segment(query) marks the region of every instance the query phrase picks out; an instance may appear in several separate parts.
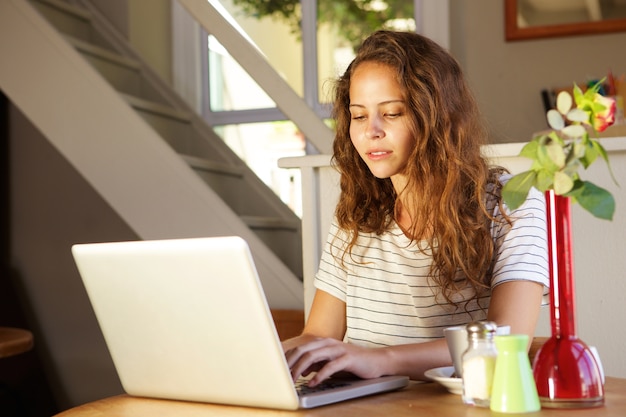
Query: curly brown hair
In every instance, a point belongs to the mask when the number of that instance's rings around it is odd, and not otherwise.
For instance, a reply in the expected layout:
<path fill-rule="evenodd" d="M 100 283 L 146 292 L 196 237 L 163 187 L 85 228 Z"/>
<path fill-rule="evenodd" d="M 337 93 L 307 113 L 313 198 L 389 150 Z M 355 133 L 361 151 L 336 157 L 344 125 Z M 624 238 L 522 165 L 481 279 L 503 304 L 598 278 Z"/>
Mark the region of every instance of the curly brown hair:
<path fill-rule="evenodd" d="M 409 128 L 416 141 L 404 174 L 409 178 L 407 186 L 401 193 L 406 206 L 411 208 L 411 226 L 406 232 L 422 251 L 424 241 L 432 252 L 433 260 L 430 275 L 442 289 L 442 293 L 448 302 L 452 303 L 452 295 L 460 290 L 455 281 L 461 272 L 478 297 L 489 285 L 494 248 L 494 243 L 489 230 L 493 207 L 488 208 L 487 189 L 498 191 L 500 169 L 490 169 L 481 153 L 481 146 L 486 143 L 487 135 L 475 100 L 455 59 L 434 41 L 415 33 L 380 31 L 371 35 L 361 46 L 356 57 L 336 83 L 333 116 L 336 122 L 336 134 L 333 145 L 333 163 L 340 173 L 341 194 L 335 213 L 339 227 L 351 233 L 352 239 L 343 255 L 350 254 L 359 232 L 384 233 L 397 218 L 400 199 L 389 178 L 379 179 L 372 174 L 353 146 L 349 133 L 351 118 L 349 109 L 351 77 L 357 67 L 364 62 L 374 62 L 386 65 L 394 70 L 403 92 L 410 121 Z"/>

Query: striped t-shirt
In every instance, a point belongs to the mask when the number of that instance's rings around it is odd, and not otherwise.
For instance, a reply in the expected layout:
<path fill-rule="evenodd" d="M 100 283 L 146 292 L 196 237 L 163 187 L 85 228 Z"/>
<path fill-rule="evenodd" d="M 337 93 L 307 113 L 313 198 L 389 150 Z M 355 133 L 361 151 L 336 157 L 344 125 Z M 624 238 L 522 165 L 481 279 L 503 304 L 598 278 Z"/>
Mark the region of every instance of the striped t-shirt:
<path fill-rule="evenodd" d="M 395 222 L 391 229 L 380 235 L 373 233 L 360 233 L 351 253 L 341 259 L 345 245 L 349 242 L 349 234 L 333 223 L 321 259 L 315 282 L 316 287 L 346 302 L 347 328 L 345 339 L 348 342 L 371 347 L 423 342 L 443 337 L 443 329 L 450 326 L 465 324 L 475 320 L 485 319 L 491 292 L 489 291 L 477 301 L 473 300 L 466 306 L 463 300 L 472 298 L 474 292 L 469 288 L 464 289 L 453 299 L 460 302 L 458 307 L 446 302 L 439 289 L 428 276 L 432 260 L 426 249 L 423 254 L 404 234 Z M 533 189 L 524 205 L 509 213 L 512 227 L 505 222 L 492 222 L 491 233 L 496 244 L 491 289 L 505 281 L 524 280 L 541 283 L 547 288 L 549 284 L 546 233 L 545 199 L 540 192 Z M 494 213 L 496 219 L 501 219 L 501 214 L 496 206 Z"/>

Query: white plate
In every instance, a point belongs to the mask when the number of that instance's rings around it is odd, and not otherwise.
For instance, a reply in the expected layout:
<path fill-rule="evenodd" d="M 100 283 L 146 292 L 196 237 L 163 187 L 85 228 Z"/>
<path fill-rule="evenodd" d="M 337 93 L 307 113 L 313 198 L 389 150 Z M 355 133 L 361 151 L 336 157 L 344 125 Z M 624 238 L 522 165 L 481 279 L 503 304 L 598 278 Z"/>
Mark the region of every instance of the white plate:
<path fill-rule="evenodd" d="M 462 378 L 452 377 L 454 373 L 454 369 L 453 365 L 448 367 L 435 368 L 425 372 L 424 374 L 426 377 L 435 381 L 447 388 L 449 392 L 454 393 L 452 394 L 462 395 L 463 389 Z"/>

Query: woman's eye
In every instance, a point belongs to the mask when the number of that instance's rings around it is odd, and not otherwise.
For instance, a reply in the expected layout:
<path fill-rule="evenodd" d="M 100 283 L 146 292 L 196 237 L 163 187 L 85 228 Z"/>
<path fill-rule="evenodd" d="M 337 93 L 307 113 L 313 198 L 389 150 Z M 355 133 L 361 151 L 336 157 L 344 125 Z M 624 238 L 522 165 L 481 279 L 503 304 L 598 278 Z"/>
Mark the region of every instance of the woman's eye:
<path fill-rule="evenodd" d="M 385 117 L 391 118 L 395 118 L 401 116 L 401 113 L 387 113 L 386 115 L 385 113 Z"/>
<path fill-rule="evenodd" d="M 365 118 L 365 116 L 361 115 L 353 115 L 352 118 L 352 120 L 364 120 Z"/>

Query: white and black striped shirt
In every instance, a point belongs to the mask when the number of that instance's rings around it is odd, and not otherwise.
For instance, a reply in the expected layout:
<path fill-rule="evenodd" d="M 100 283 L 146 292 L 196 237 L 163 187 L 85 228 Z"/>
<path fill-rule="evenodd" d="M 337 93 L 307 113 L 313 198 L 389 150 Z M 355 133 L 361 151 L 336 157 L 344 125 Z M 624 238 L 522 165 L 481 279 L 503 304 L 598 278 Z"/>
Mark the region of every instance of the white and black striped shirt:
<path fill-rule="evenodd" d="M 346 302 L 347 326 L 345 341 L 365 346 L 383 346 L 423 342 L 443 337 L 443 328 L 485 318 L 490 299 L 490 291 L 479 300 L 473 300 L 466 306 L 464 300 L 472 298 L 473 292 L 468 286 L 452 299 L 461 302 L 458 307 L 446 302 L 437 286 L 428 276 L 432 260 L 427 249 L 424 254 L 407 238 L 396 224 L 381 236 L 374 233 L 360 233 L 351 254 L 347 254 L 342 261 L 343 249 L 349 240 L 349 235 L 333 223 L 321 259 L 315 282 L 316 287 Z M 511 227 L 505 222 L 493 222 L 491 230 L 496 246 L 496 252 L 491 289 L 505 281 L 524 280 L 541 283 L 547 288 L 549 284 L 546 233 L 545 199 L 540 192 L 533 189 L 522 206 L 509 214 L 513 223 Z M 494 211 L 495 218 L 502 218 L 497 206 Z"/>

